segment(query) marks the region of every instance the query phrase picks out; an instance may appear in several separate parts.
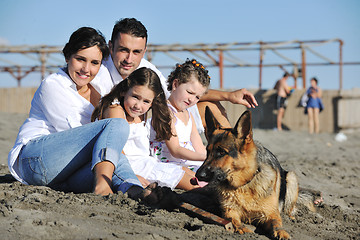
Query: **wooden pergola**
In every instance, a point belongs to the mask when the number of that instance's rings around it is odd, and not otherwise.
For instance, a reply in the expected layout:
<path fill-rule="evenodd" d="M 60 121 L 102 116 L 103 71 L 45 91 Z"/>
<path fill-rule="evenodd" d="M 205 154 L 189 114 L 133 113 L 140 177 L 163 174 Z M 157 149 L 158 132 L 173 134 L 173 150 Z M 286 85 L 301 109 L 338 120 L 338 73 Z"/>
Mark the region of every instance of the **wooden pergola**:
<path fill-rule="evenodd" d="M 223 88 L 224 84 L 223 72 L 225 68 L 244 67 L 257 67 L 259 70 L 259 77 L 258 88 L 262 89 L 262 72 L 264 67 L 279 67 L 286 72 L 285 67 L 290 66 L 294 69 L 291 74 L 294 78 L 296 87 L 298 78 L 302 78 L 302 87 L 306 89 L 306 70 L 307 66 L 335 65 L 339 67 L 339 89 L 343 88 L 343 65 L 359 65 L 360 62 L 343 62 L 342 50 L 343 42 L 341 39 L 329 39 L 331 40 L 285 41 L 262 42 L 264 41 L 250 42 L 218 43 L 210 44 L 148 44 L 147 48 L 146 57 L 151 63 L 159 52 L 179 62 L 184 61 L 178 57 L 178 53 L 189 53 L 196 58 L 201 59 L 206 67 L 219 67 L 220 88 Z M 21 80 L 31 72 L 40 72 L 42 80 L 47 73 L 55 72 L 58 68 L 63 66 L 64 63 L 58 64 L 51 64 L 49 60 L 55 54 L 61 54 L 63 46 L 52 46 L 40 45 L 38 46 L 0 46 L 0 72 L 9 72 L 18 82 L 19 87 L 21 84 Z M 334 42 L 338 44 L 338 59 L 334 60 L 328 58 L 313 49 L 316 47 Z M 4 54 L 20 54 L 32 59 L 33 65 L 25 65 L 18 63 L 11 62 L 6 59 L 1 57 Z M 258 63 L 252 63 L 239 59 L 234 53 L 241 51 L 258 51 Z M 284 62 L 265 62 L 264 57 L 265 53 L 270 51 L 278 56 Z M 288 57 L 283 54 L 284 50 L 298 50 L 301 54 L 301 60 L 295 60 Z M 307 51 L 317 56 L 320 61 L 307 61 Z M 172 68 L 174 65 L 156 65 L 162 67 Z M 7 65 L 2 65 L 3 61 Z"/>

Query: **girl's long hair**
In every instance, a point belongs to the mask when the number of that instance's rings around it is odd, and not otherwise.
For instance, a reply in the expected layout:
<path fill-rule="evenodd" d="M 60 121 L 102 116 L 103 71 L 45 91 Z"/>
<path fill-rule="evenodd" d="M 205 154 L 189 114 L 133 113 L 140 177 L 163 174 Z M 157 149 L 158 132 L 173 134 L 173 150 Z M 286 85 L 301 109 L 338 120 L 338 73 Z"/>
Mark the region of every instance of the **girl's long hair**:
<path fill-rule="evenodd" d="M 151 123 L 156 133 L 156 140 L 158 141 L 169 140 L 172 135 L 171 128 L 171 120 L 170 111 L 168 107 L 166 102 L 166 98 L 163 90 L 161 84 L 160 80 L 157 74 L 149 68 L 143 67 L 138 69 L 133 72 L 125 79 L 115 86 L 113 88 L 109 93 L 102 98 L 98 106 L 94 110 L 91 117 L 91 121 L 95 121 L 97 119 L 103 119 L 103 115 L 105 110 L 111 106 L 112 102 L 117 98 L 123 108 L 124 98 L 125 94 L 134 86 L 146 86 L 154 92 L 154 97 L 151 108 L 152 110 L 152 118 Z"/>

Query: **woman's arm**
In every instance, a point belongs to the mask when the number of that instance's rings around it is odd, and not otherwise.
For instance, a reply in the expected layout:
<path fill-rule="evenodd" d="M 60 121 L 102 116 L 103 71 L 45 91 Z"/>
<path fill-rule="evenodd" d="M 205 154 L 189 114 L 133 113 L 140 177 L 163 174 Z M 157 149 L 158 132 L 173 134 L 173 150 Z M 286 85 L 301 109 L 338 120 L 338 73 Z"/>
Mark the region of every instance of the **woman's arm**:
<path fill-rule="evenodd" d="M 201 161 L 205 160 L 206 156 L 206 154 L 195 152 L 180 146 L 175 127 L 175 124 L 176 118 L 174 117 L 171 124 L 172 130 L 175 136 L 173 136 L 168 140 L 165 141 L 166 144 L 170 152 L 173 157 L 181 159 L 197 161 Z"/>

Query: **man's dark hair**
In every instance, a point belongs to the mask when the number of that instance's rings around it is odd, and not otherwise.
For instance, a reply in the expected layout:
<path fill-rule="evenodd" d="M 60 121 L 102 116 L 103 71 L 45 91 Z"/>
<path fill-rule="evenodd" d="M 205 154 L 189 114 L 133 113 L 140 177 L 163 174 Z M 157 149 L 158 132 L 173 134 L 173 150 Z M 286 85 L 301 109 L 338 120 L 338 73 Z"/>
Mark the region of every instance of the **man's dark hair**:
<path fill-rule="evenodd" d="M 134 18 L 123 18 L 116 22 L 116 23 L 113 28 L 112 34 L 111 41 L 114 45 L 114 43 L 117 39 L 118 38 L 120 33 L 123 33 L 128 34 L 132 36 L 141 38 L 145 38 L 147 44 L 147 37 L 148 39 L 147 30 L 145 27 L 141 22 Z"/>
<path fill-rule="evenodd" d="M 287 77 L 291 75 L 287 72 L 285 72 L 283 76 L 283 77 Z"/>

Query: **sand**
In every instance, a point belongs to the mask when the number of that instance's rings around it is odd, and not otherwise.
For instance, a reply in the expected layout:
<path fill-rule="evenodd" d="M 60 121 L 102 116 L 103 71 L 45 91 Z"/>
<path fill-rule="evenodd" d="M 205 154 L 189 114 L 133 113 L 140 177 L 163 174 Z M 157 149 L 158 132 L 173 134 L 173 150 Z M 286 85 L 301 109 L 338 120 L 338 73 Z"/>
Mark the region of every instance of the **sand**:
<path fill-rule="evenodd" d="M 226 231 L 223 227 L 206 223 L 199 219 L 190 216 L 176 209 L 170 212 L 162 209 L 155 209 L 133 200 L 122 194 L 116 194 L 105 197 L 97 196 L 93 194 L 77 194 L 58 192 L 46 187 L 26 186 L 14 180 L 9 173 L 7 166 L 7 155 L 15 140 L 19 128 L 27 114 L 18 114 L 0 113 L 0 227 L 1 239 L 160 239 L 270 239 L 261 233 L 246 234 L 242 236 Z M 300 207 L 295 220 L 290 220 L 287 216 L 283 216 L 284 228 L 289 232 L 293 239 L 360 239 L 360 164 L 360 131 L 349 131 L 345 133 L 348 140 L 341 142 L 335 140 L 336 134 L 324 133 L 312 136 L 305 132 L 261 130 L 255 128 L 253 137 L 261 142 L 276 155 L 284 168 L 296 172 L 301 186 L 311 188 L 322 191 L 325 203 L 317 208 L 316 214 Z"/>

